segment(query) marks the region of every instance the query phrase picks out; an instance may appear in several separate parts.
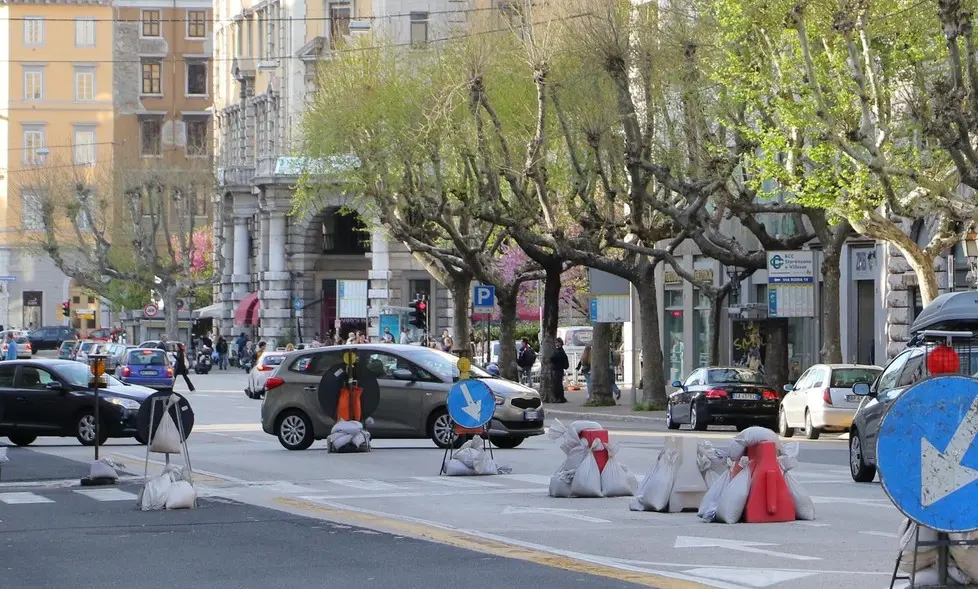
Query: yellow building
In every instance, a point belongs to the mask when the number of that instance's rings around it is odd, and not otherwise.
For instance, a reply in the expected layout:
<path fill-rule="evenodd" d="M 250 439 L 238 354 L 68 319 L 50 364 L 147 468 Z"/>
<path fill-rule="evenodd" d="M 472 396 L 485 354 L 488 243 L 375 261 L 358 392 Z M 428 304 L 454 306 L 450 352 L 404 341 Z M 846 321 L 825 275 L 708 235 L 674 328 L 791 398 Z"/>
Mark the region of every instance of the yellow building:
<path fill-rule="evenodd" d="M 99 305 L 76 287 L 36 245 L 42 229 L 39 205 L 47 168 L 58 167 L 68 173 L 84 174 L 86 170 L 111 164 L 113 135 L 112 65 L 112 8 L 109 2 L 63 0 L 58 3 L 0 0 L 0 180 L 0 282 L 5 288 L 0 293 L 0 325 L 23 327 L 65 324 L 61 303 L 72 301 L 72 312 L 80 311 L 77 324 L 86 331 L 97 326 Z"/>

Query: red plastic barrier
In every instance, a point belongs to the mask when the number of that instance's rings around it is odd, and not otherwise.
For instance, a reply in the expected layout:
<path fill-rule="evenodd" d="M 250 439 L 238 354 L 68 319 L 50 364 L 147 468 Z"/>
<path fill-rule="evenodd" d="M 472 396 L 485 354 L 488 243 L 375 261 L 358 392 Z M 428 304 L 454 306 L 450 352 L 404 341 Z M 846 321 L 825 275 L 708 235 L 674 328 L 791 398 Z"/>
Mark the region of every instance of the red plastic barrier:
<path fill-rule="evenodd" d="M 605 446 L 609 441 L 608 430 L 582 430 L 579 438 L 587 440 L 589 447 L 595 439 L 600 439 Z M 609 458 L 608 453 L 606 449 L 594 452 L 596 461 L 599 468 L 599 472 L 603 470 Z"/>
<path fill-rule="evenodd" d="M 751 487 L 743 518 L 746 523 L 790 522 L 795 520 L 795 510 L 792 498 L 777 459 L 777 445 L 773 442 L 762 442 L 746 449 L 751 462 L 752 474 Z"/>

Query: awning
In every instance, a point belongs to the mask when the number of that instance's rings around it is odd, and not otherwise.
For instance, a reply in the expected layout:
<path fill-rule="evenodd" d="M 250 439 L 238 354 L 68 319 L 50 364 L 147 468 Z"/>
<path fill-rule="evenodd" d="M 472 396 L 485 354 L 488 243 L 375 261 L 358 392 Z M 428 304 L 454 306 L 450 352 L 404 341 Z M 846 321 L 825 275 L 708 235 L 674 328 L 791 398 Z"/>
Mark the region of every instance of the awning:
<path fill-rule="evenodd" d="M 223 309 L 222 303 L 216 303 L 211 305 L 198 309 L 192 311 L 190 316 L 194 319 L 211 319 L 219 317 Z"/>
<path fill-rule="evenodd" d="M 260 308 L 260 301 L 258 292 L 249 294 L 240 301 L 234 313 L 234 324 L 239 325 L 253 325 L 257 324 L 258 316 L 258 311 Z"/>

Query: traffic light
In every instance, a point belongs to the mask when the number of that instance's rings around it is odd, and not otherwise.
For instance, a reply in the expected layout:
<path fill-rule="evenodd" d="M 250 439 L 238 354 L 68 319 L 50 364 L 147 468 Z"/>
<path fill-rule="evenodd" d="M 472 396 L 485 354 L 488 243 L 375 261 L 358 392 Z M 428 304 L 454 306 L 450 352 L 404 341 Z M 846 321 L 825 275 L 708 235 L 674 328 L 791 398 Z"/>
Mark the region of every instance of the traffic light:
<path fill-rule="evenodd" d="M 67 302 L 63 302 L 62 307 L 62 312 L 64 317 L 70 317 L 70 302 L 65 301 Z"/>
<path fill-rule="evenodd" d="M 422 298 L 414 301 L 408 305 L 412 308 L 409 319 L 409 325 L 417 328 L 423 331 L 427 331 L 427 304 Z"/>

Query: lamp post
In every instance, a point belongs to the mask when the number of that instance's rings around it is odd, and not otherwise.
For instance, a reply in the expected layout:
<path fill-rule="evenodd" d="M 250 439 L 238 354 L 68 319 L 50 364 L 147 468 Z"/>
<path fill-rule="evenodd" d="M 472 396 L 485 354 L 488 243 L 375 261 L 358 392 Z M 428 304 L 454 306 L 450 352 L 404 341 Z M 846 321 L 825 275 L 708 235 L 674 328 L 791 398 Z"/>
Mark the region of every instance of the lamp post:
<path fill-rule="evenodd" d="M 93 376 L 92 385 L 94 396 L 94 462 L 89 476 L 81 479 L 81 486 L 99 486 L 116 484 L 116 477 L 106 475 L 99 472 L 99 458 L 101 426 L 100 421 L 100 384 L 105 372 L 107 355 L 103 353 L 98 353 L 87 356 Z"/>
<path fill-rule="evenodd" d="M 978 233 L 971 231 L 962 242 L 964 253 L 968 260 L 973 281 L 978 288 Z"/>

